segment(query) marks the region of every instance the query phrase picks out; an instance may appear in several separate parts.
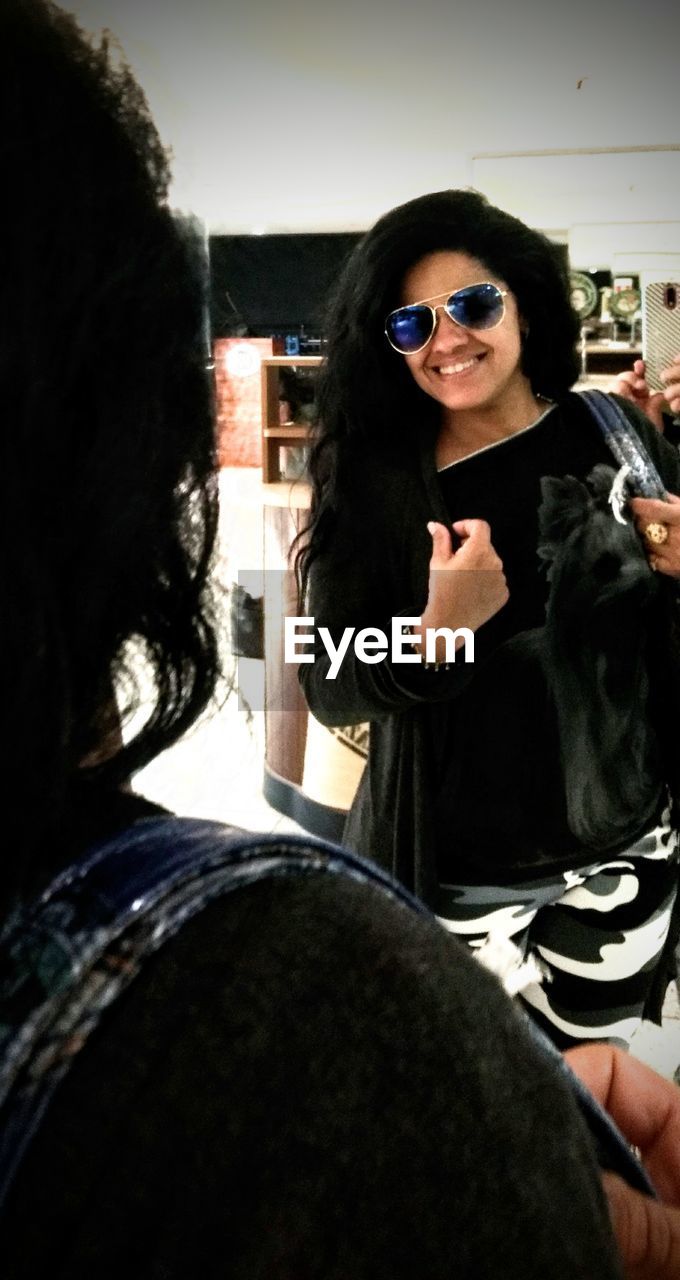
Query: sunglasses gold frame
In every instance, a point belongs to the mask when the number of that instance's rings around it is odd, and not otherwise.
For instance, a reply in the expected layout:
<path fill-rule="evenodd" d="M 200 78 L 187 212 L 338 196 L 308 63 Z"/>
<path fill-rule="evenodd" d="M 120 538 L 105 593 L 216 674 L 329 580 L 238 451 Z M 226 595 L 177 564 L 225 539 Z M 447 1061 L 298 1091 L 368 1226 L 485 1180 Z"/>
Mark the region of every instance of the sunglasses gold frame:
<path fill-rule="evenodd" d="M 449 292 L 445 291 L 441 293 L 419 301 L 396 308 L 387 315 L 385 322 L 385 335 L 392 349 L 401 355 L 414 355 L 425 349 L 435 335 L 437 324 L 437 311 L 443 310 L 451 321 L 460 327 L 482 332 L 493 330 L 501 324 L 505 315 L 505 300 L 510 290 L 501 290 L 494 282 L 486 280 L 474 283 Z M 502 302 L 499 318 L 492 325 L 484 326 L 465 325 L 450 314 L 447 308 L 447 303 L 459 294 L 483 285 L 488 285 L 497 290 Z M 389 335 L 387 327 L 391 318 L 400 312 L 412 307 L 426 307 L 430 310 L 432 317 L 432 330 L 426 341 L 419 347 L 411 351 L 403 352 L 394 343 Z M 447 298 L 445 303 L 439 303 L 435 306 L 429 305 L 441 297 Z"/>

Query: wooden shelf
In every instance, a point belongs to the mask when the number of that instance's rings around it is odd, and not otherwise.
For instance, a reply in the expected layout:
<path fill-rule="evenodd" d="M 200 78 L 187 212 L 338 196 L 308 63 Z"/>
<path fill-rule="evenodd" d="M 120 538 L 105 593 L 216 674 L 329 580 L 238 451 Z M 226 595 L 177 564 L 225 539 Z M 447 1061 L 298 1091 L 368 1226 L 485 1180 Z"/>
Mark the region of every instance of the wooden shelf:
<path fill-rule="evenodd" d="M 262 442 L 262 472 L 265 485 L 280 482 L 279 451 L 281 447 L 301 445 L 309 438 L 309 428 L 306 424 L 297 422 L 282 425 L 280 417 L 279 376 L 282 369 L 316 369 L 322 364 L 322 356 L 272 356 L 261 359 Z"/>
<path fill-rule="evenodd" d="M 307 425 L 298 423 L 292 423 L 288 424 L 282 424 L 277 427 L 263 427 L 263 438 L 268 439 L 288 439 L 305 440 L 309 433 L 309 428 Z"/>
<path fill-rule="evenodd" d="M 306 356 L 302 355 L 292 356 L 277 356 L 265 357 L 262 362 L 271 368 L 284 367 L 316 367 L 322 363 L 322 357 L 318 356 Z"/>
<path fill-rule="evenodd" d="M 641 358 L 642 353 L 639 345 L 632 346 L 627 343 L 601 342 L 587 342 L 585 350 L 587 373 L 599 374 L 608 373 L 614 375 L 632 368 L 634 361 Z"/>
<path fill-rule="evenodd" d="M 263 484 L 261 491 L 263 506 L 282 507 L 288 510 L 306 511 L 310 509 L 312 492 L 309 484 L 301 480 L 278 482 Z"/>

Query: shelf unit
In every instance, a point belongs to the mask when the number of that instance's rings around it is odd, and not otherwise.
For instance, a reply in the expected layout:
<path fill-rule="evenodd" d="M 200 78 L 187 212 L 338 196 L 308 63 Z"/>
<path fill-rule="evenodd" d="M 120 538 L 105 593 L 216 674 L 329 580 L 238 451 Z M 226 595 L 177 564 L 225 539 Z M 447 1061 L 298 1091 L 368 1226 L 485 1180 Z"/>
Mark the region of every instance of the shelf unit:
<path fill-rule="evenodd" d="M 632 369 L 634 361 L 642 357 L 642 351 L 640 346 L 636 345 L 589 341 L 585 347 L 585 357 L 587 374 L 610 374 L 613 379 L 618 373 Z"/>
<path fill-rule="evenodd" d="M 265 748 L 263 796 L 274 809 L 291 818 L 316 836 L 338 841 L 341 837 L 347 811 L 316 799 L 305 789 L 305 772 L 309 714 L 297 676 L 297 666 L 284 660 L 284 618 L 298 614 L 295 578 L 290 562 L 290 545 L 308 517 L 311 495 L 309 486 L 302 482 L 263 484 L 264 618 L 265 693 Z"/>
<path fill-rule="evenodd" d="M 298 445 L 307 441 L 310 427 L 304 423 L 280 423 L 279 377 L 281 369 L 312 368 L 319 367 L 322 362 L 322 356 L 272 356 L 263 358 L 261 362 L 262 444 L 262 478 L 265 485 L 280 481 L 279 451 L 281 447 Z"/>

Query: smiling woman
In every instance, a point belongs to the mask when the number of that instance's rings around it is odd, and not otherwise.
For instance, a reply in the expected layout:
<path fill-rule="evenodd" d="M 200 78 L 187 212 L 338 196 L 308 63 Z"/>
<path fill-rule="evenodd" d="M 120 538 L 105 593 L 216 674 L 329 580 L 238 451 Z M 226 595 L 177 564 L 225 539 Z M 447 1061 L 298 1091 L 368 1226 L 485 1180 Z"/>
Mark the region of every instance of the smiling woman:
<path fill-rule="evenodd" d="M 444 306 L 425 344 L 416 351 L 402 353 L 415 383 L 442 406 L 441 428 L 437 446 L 437 463 L 443 466 L 473 449 L 479 431 L 479 409 L 487 411 L 483 442 L 501 438 L 507 433 L 506 422 L 512 422 L 514 431 L 533 422 L 542 410 L 520 363 L 522 332 L 527 327 L 519 315 L 516 300 L 501 280 L 482 282 L 487 269 L 480 261 L 462 252 L 440 251 L 427 255 L 406 272 L 402 286 L 405 302 L 429 288 L 433 296 L 446 296 L 434 291 L 447 281 L 454 307 Z M 477 289 L 483 289 L 487 305 L 470 305 Z M 467 450 L 468 428 L 474 433 Z"/>
<path fill-rule="evenodd" d="M 650 572 L 629 520 L 623 554 L 610 555 L 608 527 L 614 520 L 606 495 L 581 573 L 580 516 L 555 537 L 550 574 L 538 554 L 555 511 L 544 504 L 567 475 L 583 488 L 583 514 L 604 472 L 614 478 L 611 455 L 583 399 L 569 390 L 578 376 L 578 319 L 571 304 L 568 267 L 558 246 L 470 190 L 423 195 L 387 213 L 359 243 L 337 288 L 318 393 L 319 419 L 311 466 L 315 492 L 311 520 L 297 551 L 302 604 L 317 625 L 314 659 L 299 668 L 311 712 L 328 725 L 371 722 L 368 764 L 344 832 L 348 843 L 379 858 L 432 906 L 448 928 L 477 948 L 497 932 L 513 938 L 520 960 L 533 951 L 551 980 L 523 993 L 532 1013 L 560 1045 L 595 1037 L 627 1043 L 641 1016 L 658 1016 L 673 937 L 678 855 L 663 746 L 663 667 L 656 658 L 620 663 L 616 628 L 602 626 L 602 600 L 626 596 L 633 568 L 650 588 L 636 617 L 636 653 L 650 653 L 659 611 L 673 586 Z M 385 630 L 396 617 L 415 617 L 414 642 L 421 663 L 365 663 L 350 645 L 338 664 L 320 637 L 330 636 L 336 655 L 345 629 Z M 458 628 L 474 633 L 475 663 L 430 666 L 424 646 L 429 631 Z M 613 708 L 605 676 L 617 666 L 617 720 L 638 724 L 635 741 L 620 742 L 614 774 L 599 754 L 606 739 L 582 728 L 608 724 Z M 627 407 L 670 492 L 680 488 L 679 460 L 639 412 Z M 647 766 L 631 791 L 636 803 L 621 807 L 621 782 L 634 773 L 641 749 Z M 624 904 L 617 891 L 617 861 L 624 852 L 634 871 Z M 617 939 L 605 977 L 583 959 Z M 564 644 L 563 627 L 581 617 L 583 644 Z M 585 830 L 574 815 L 598 811 L 598 830 Z M 568 696 L 554 697 L 556 654 Z M 561 573 L 562 549 L 571 568 L 567 591 Z M 579 744 L 569 758 L 563 743 Z M 433 656 L 445 657 L 441 638 Z"/>

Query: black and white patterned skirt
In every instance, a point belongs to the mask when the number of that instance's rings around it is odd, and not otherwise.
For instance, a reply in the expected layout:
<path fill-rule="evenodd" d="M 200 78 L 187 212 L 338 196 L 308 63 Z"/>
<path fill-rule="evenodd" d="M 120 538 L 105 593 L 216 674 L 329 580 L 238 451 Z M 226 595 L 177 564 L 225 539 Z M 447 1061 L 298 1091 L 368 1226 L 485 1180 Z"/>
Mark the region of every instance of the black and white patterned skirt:
<path fill-rule="evenodd" d="M 520 992 L 531 1013 L 561 1048 L 589 1039 L 605 1040 L 627 1047 L 644 1014 L 668 934 L 678 887 L 680 856 L 678 832 L 670 825 L 670 808 L 663 813 L 658 826 L 617 857 L 549 877 L 507 886 L 441 884 L 437 913 L 443 926 L 477 951 L 500 939 L 510 940 L 517 949 L 518 965 L 530 960 L 539 977 Z"/>

